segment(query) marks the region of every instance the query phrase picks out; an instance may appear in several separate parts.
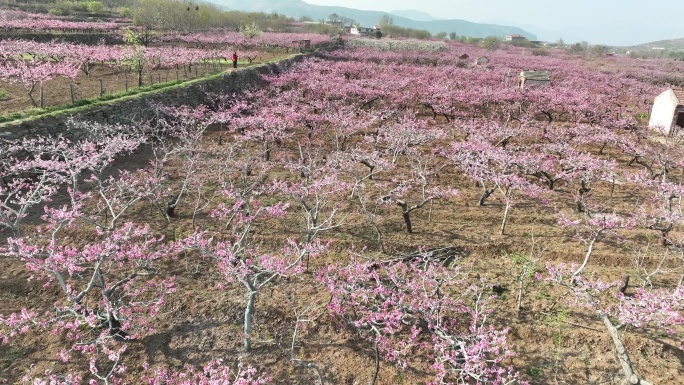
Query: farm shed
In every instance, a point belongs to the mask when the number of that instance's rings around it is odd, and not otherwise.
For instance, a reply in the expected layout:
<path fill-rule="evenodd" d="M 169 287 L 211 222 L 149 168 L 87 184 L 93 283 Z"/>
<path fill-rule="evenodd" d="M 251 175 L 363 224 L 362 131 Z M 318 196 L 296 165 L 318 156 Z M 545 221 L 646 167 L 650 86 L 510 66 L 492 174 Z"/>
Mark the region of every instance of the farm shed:
<path fill-rule="evenodd" d="M 550 76 L 548 71 L 521 71 L 518 77 L 518 81 L 517 83 L 519 88 L 522 89 L 526 86 L 535 84 L 540 85 L 547 85 L 550 81 Z"/>
<path fill-rule="evenodd" d="M 666 90 L 659 95 L 655 97 L 649 120 L 649 127 L 655 129 L 661 130 L 664 134 L 668 135 L 676 133 L 679 129 L 684 128 L 684 90 L 680 89 L 673 89 L 671 88 Z"/>
<path fill-rule="evenodd" d="M 303 40 L 298 40 L 293 42 L 293 43 L 297 43 L 300 50 L 300 52 L 303 52 L 305 50 L 309 50 L 311 47 L 311 40 L 307 39 L 301 39 Z"/>

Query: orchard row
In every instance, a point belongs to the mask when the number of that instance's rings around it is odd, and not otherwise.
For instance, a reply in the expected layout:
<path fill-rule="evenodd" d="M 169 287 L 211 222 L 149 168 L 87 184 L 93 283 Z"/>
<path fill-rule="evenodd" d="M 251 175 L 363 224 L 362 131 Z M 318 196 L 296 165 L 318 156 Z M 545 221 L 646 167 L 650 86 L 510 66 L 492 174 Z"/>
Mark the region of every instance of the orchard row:
<path fill-rule="evenodd" d="M 128 89 L 128 72 L 137 75 L 137 85 L 142 87 L 145 77 L 161 70 L 175 70 L 175 80 L 188 77 L 188 73 L 192 73 L 193 67 L 204 66 L 206 72 L 217 72 L 223 69 L 234 51 L 238 53 L 239 60 L 252 63 L 265 47 L 299 48 L 303 39 L 316 45 L 328 39 L 319 35 L 275 33 L 249 39 L 238 33 L 179 36 L 171 37 L 174 42 L 197 42 L 204 49 L 179 47 L 173 45 L 154 47 L 139 45 L 94 45 L 74 44 L 55 41 L 45 43 L 23 40 L 0 40 L 0 81 L 21 84 L 35 107 L 43 107 L 43 89 L 48 81 L 57 77 L 64 77 L 72 80 L 71 90 L 72 104 L 76 100 L 73 81 L 81 73 L 88 77 L 96 66 L 110 68 L 114 72 L 123 71 Z M 40 89 L 40 99 L 35 98 L 33 93 L 35 89 Z"/>
<path fill-rule="evenodd" d="M 651 232 L 670 250 L 684 250 L 681 232 L 684 153 L 678 137 L 656 140 L 636 122 L 656 88 L 654 84 L 592 69 L 592 65 L 563 58 L 527 56 L 516 50 L 490 52 L 488 66 L 473 65 L 462 54 L 474 59 L 484 53 L 456 43 L 444 52 L 380 52 L 364 49 L 337 51 L 296 64 L 291 70 L 267 79 L 271 86 L 234 95 L 214 95 L 215 104 L 196 108 L 155 106 L 161 118 L 126 128 L 74 122 L 74 128 L 88 132 L 88 139 L 77 143 L 61 138 L 40 138 L 4 143 L 0 220 L 10 236 L 2 254 L 21 261 L 47 285 L 56 286 L 53 310 L 24 308 L 1 318 L 0 335 L 7 344 L 33 333 L 56 333 L 67 338 L 52 375 L 57 384 L 91 380 L 100 383 L 126 382 L 130 373 L 144 371 L 147 383 L 267 383 L 269 379 L 252 368 L 235 367 L 229 356 L 218 356 L 201 370 L 136 364 L 127 352 L 133 342 L 164 329 L 160 316 L 173 296 L 179 279 L 168 266 L 190 254 L 213 267 L 206 279 L 220 291 L 239 289 L 244 298 L 241 340 L 245 351 L 253 352 L 255 329 L 275 326 L 258 317 L 257 305 L 274 307 L 291 293 L 292 320 L 287 347 L 288 361 L 321 375 L 321 363 L 301 359 L 297 341 L 318 312 L 372 344 L 379 358 L 402 369 L 418 365 L 429 368 L 429 383 L 526 383 L 510 360 L 516 356 L 507 325 L 501 325 L 492 284 L 472 262 L 452 255 L 444 261 L 434 250 L 438 244 L 408 244 L 417 252 L 401 258 L 399 246 L 387 241 L 399 227 L 409 235 L 432 226 L 423 214 L 434 203 L 455 214 L 450 226 L 459 224 L 457 203 L 470 198 L 474 182 L 480 191 L 469 204 L 486 207 L 501 201 L 497 228 L 480 229 L 506 236 L 509 219 L 524 211 L 544 211 L 564 234 L 578 238 L 587 248 L 577 264 L 547 264 L 534 280 L 566 288 L 573 305 L 600 319 L 611 336 L 624 377 L 647 384 L 637 373 L 618 328 L 631 324 L 630 334 L 652 325 L 681 341 L 683 286 L 661 279 L 659 267 L 647 272 L 648 282 L 630 295 L 612 289 L 618 284 L 602 276 L 592 258 L 597 247 L 609 248 L 614 240 L 636 241 L 635 232 Z M 527 68 L 544 68 L 553 74 L 550 86 L 517 88 L 514 75 Z M 111 170 L 113 159 L 144 149 L 150 163 L 137 170 Z M 606 185 L 631 190 L 636 200 L 601 193 Z M 346 240 L 339 234 L 361 227 L 373 236 Z M 519 274 L 519 308 L 531 270 Z M 89 362 L 89 372 L 76 369 L 82 361 Z M 271 300 L 261 293 L 274 287 Z M 174 225 L 172 236 L 162 230 Z M 42 219 L 28 216 L 38 210 Z M 527 268 L 536 260 L 529 254 Z"/>
<path fill-rule="evenodd" d="M 15 40 L 2 40 L 0 44 L 0 81 L 11 83 L 18 83 L 22 85 L 33 105 L 43 107 L 43 89 L 48 81 L 57 77 L 63 77 L 71 80 L 72 102 L 75 102 L 74 93 L 74 80 L 80 75 L 89 76 L 96 66 L 110 69 L 113 73 L 123 71 L 126 76 L 126 88 L 128 88 L 128 72 L 138 77 L 131 80 L 131 84 L 143 85 L 145 75 L 165 69 L 175 70 L 175 80 L 188 77 L 188 73 L 192 73 L 193 67 L 204 66 L 206 72 L 218 72 L 224 69 L 233 52 L 237 52 L 241 60 L 252 61 L 259 55 L 259 51 L 248 51 L 235 48 L 220 50 L 205 50 L 175 47 L 113 46 L 101 44 L 93 46 L 55 42 L 47 43 L 37 43 L 33 41 Z M 33 93 L 38 88 L 42 97 L 37 101 Z"/>
<path fill-rule="evenodd" d="M 90 33 L 97 32 L 113 32 L 122 29 L 122 23 L 112 22 L 87 22 L 70 20 L 66 17 L 41 14 L 30 13 L 12 10 L 2 9 L 0 12 L 0 30 L 11 31 L 19 30 L 38 31 L 86 32 Z"/>

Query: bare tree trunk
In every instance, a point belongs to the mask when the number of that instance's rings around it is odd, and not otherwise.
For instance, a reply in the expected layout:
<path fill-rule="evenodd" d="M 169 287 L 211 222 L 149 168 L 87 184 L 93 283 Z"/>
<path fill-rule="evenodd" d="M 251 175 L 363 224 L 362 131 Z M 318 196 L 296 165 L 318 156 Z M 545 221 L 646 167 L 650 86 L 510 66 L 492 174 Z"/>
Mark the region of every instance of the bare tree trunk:
<path fill-rule="evenodd" d="M 505 230 L 507 219 L 509 212 L 510 207 L 511 205 L 509 200 L 507 198 L 505 209 L 501 226 L 501 230 L 500 233 L 501 235 L 505 235 Z"/>
<path fill-rule="evenodd" d="M 249 281 L 244 281 L 243 283 L 247 288 L 249 290 L 247 304 L 245 311 L 244 318 L 244 348 L 245 352 L 250 352 L 252 346 L 251 341 L 252 320 L 254 309 L 255 303 L 255 299 L 257 292 L 253 286 Z"/>
<path fill-rule="evenodd" d="M 44 89 L 42 80 L 39 84 L 40 100 L 40 107 L 41 109 L 44 108 Z"/>
<path fill-rule="evenodd" d="M 523 293 L 524 281 L 524 277 L 527 273 L 527 269 L 525 267 L 519 279 L 518 291 L 517 304 L 517 311 L 520 312 Z"/>
<path fill-rule="evenodd" d="M 28 95 L 34 107 L 38 107 L 38 105 L 34 99 L 32 93 L 35 87 L 35 84 L 37 83 L 34 82 L 27 91 L 28 91 Z"/>
<path fill-rule="evenodd" d="M 404 211 L 403 213 L 402 211 L 402 215 L 406 225 L 407 231 L 407 233 L 412 234 L 412 227 L 410 217 L 410 212 L 406 211 Z"/>
<path fill-rule="evenodd" d="M 622 371 L 625 377 L 624 385 L 652 385 L 652 384 L 640 378 L 634 370 L 627 350 L 625 347 L 622 339 L 617 328 L 611 322 L 607 315 L 601 314 L 601 318 L 609 333 L 616 349 L 616 354 L 619 362 L 622 368 Z"/>
<path fill-rule="evenodd" d="M 370 213 L 366 205 L 364 200 L 359 193 L 358 199 L 359 197 L 359 202 L 371 225 L 374 229 L 376 233 L 376 240 L 380 247 L 382 252 L 384 253 L 386 252 L 382 238 L 382 234 L 379 228 L 377 222 L 376 224 L 374 216 L 371 212 Z"/>
<path fill-rule="evenodd" d="M 172 195 L 171 200 L 167 203 L 166 214 L 169 218 L 175 217 L 175 209 L 177 205 L 178 201 L 180 197 L 180 194 L 176 194 Z"/>
<path fill-rule="evenodd" d="M 269 142 L 265 140 L 263 145 L 264 147 L 264 159 L 265 161 L 269 161 L 270 159 L 270 155 L 271 151 L 270 149 Z"/>
<path fill-rule="evenodd" d="M 494 187 L 490 189 L 486 189 L 478 202 L 478 206 L 484 206 L 485 204 L 486 199 L 490 197 L 492 193 L 494 193 L 496 189 L 496 186 L 494 186 Z"/>
<path fill-rule="evenodd" d="M 589 244 L 587 252 L 586 252 L 584 260 L 582 264 L 573 274 L 571 281 L 574 282 L 575 277 L 581 273 L 583 271 L 587 264 L 593 252 L 593 249 L 594 245 L 600 234 L 600 232 L 599 232 L 592 238 Z"/>
<path fill-rule="evenodd" d="M 402 211 L 402 216 L 406 225 L 407 233 L 411 234 L 412 232 L 412 227 L 410 217 L 410 211 L 406 202 L 399 200 L 397 200 L 397 204 L 401 207 Z"/>
<path fill-rule="evenodd" d="M 323 377 L 319 368 L 314 362 L 308 362 L 300 359 L 296 357 L 295 352 L 295 344 L 298 333 L 299 317 L 296 322 L 291 345 L 290 353 L 290 357 L 291 361 L 302 367 L 314 369 L 315 372 L 318 378 L 319 385 L 324 385 Z"/>
<path fill-rule="evenodd" d="M 374 344 L 375 360 L 374 373 L 369 385 L 375 385 L 376 382 L 378 377 L 379 369 L 379 361 L 380 363 L 379 356 L 379 349 L 376 341 Z"/>
<path fill-rule="evenodd" d="M 622 278 L 622 283 L 619 287 L 618 289 L 620 293 L 625 294 L 626 291 L 629 285 L 630 277 L 631 276 L 627 275 Z"/>
<path fill-rule="evenodd" d="M 72 78 L 70 85 L 70 92 L 71 100 L 72 104 L 75 103 L 75 97 L 74 82 Z"/>
<path fill-rule="evenodd" d="M 371 164 L 367 161 L 366 160 L 362 160 L 359 162 L 369 168 L 369 178 L 367 179 L 372 180 L 373 178 L 373 172 L 375 168 L 375 166 Z M 309 135 L 311 135 L 310 133 Z M 310 139 L 310 136 L 309 137 Z"/>

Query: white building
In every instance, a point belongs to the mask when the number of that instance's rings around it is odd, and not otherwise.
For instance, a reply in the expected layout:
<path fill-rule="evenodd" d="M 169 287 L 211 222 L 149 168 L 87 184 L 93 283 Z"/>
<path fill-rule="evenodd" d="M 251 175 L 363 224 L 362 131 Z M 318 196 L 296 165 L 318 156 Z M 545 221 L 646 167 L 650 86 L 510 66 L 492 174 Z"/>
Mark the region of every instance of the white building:
<path fill-rule="evenodd" d="M 379 26 L 375 26 L 371 28 L 367 27 L 354 27 L 356 26 L 351 27 L 349 31 L 351 35 L 369 36 L 373 36 L 377 33 L 376 32 L 381 30 Z"/>
<path fill-rule="evenodd" d="M 652 108 L 649 120 L 649 127 L 655 129 L 662 131 L 666 135 L 670 135 L 676 133 L 679 129 L 684 128 L 684 90 L 670 88 L 665 91 L 656 97 Z"/>

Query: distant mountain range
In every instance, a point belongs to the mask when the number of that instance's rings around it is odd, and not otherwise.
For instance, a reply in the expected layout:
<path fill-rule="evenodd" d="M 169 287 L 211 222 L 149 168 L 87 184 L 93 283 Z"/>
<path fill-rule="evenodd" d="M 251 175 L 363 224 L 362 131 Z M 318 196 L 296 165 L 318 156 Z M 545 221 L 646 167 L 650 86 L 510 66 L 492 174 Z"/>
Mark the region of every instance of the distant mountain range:
<path fill-rule="evenodd" d="M 335 14 L 352 19 L 364 26 L 372 26 L 377 24 L 382 16 L 390 13 L 384 12 L 359 10 L 345 7 L 312 5 L 300 0 L 208 0 L 212 3 L 235 10 L 254 12 L 276 12 L 295 18 L 308 17 L 314 20 L 327 20 L 331 14 Z M 444 20 L 436 19 L 426 13 L 410 10 L 412 11 L 401 11 L 391 14 L 394 24 L 401 27 L 426 30 L 433 34 L 444 32 L 448 33 L 455 32 L 458 36 L 483 37 L 492 35 L 502 37 L 511 34 L 520 34 L 531 40 L 537 40 L 537 36 L 518 27 L 476 23 L 460 19 Z"/>
<path fill-rule="evenodd" d="M 434 21 L 438 19 L 427 13 L 422 11 L 416 10 L 395 10 L 388 13 L 392 15 L 402 17 L 416 21 Z"/>

